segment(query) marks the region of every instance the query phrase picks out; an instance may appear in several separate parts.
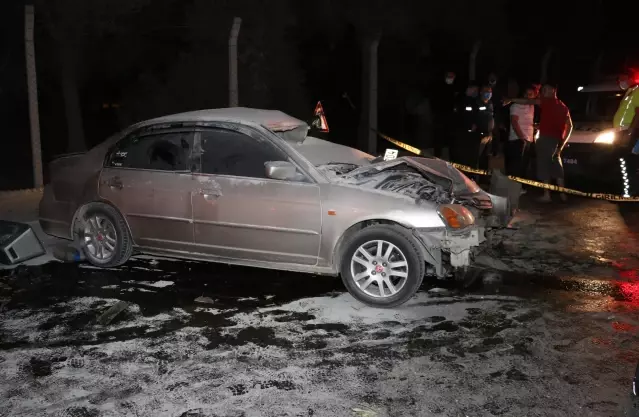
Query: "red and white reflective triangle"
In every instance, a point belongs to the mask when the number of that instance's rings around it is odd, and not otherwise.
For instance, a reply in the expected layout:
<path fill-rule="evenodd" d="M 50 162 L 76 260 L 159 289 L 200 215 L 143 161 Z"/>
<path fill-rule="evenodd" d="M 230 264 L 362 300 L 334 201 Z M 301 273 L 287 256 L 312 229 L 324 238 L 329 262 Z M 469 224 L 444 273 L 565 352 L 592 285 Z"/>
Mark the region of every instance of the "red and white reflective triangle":
<path fill-rule="evenodd" d="M 320 101 L 319 100 L 315 108 L 314 115 L 319 118 L 319 125 L 318 127 L 321 132 L 329 133 L 329 129 L 326 117 L 322 106 Z"/>

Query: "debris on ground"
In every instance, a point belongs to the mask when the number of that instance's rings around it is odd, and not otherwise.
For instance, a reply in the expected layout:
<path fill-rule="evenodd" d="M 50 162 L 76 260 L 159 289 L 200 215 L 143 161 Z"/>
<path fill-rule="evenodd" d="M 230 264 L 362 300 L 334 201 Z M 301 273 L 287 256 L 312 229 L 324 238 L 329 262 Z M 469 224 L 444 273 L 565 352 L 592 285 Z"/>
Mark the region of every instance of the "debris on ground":
<path fill-rule="evenodd" d="M 352 408 L 352 412 L 353 411 L 355 416 L 360 417 L 376 417 L 377 413 L 371 410 L 364 409 L 360 408 Z"/>
<path fill-rule="evenodd" d="M 452 295 L 452 293 L 449 289 L 441 288 L 436 287 L 429 290 L 428 289 L 428 294 L 432 296 L 439 297 L 447 297 Z"/>
<path fill-rule="evenodd" d="M 211 299 L 213 298 L 202 296 L 195 298 L 194 302 L 198 303 L 207 304 L 215 304 L 215 300 Z"/>
<path fill-rule="evenodd" d="M 475 259 L 475 265 L 500 271 L 511 271 L 512 269 L 502 261 L 494 257 L 484 254 L 480 254 Z"/>
<path fill-rule="evenodd" d="M 80 262 L 86 259 L 83 252 L 72 244 L 63 243 L 63 244 L 56 245 L 53 249 L 53 256 L 58 260 L 65 262 Z"/>
<path fill-rule="evenodd" d="M 125 310 L 129 305 L 129 303 L 124 301 L 120 301 L 112 306 L 99 316 L 97 320 L 99 324 L 103 325 L 107 325 L 111 323 L 114 319 L 117 316 Z"/>

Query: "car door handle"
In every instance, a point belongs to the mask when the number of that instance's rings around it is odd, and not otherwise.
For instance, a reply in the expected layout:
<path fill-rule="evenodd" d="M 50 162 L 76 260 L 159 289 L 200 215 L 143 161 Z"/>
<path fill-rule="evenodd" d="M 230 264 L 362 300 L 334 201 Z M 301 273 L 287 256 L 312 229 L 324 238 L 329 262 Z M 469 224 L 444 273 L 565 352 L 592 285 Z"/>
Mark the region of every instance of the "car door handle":
<path fill-rule="evenodd" d="M 204 193 L 203 196 L 205 200 L 209 201 L 216 200 L 219 196 L 219 194 L 210 194 Z"/>
<path fill-rule="evenodd" d="M 106 185 L 110 186 L 109 187 L 121 190 L 123 188 L 123 184 L 119 177 L 114 177 L 107 180 Z"/>
<path fill-rule="evenodd" d="M 210 201 L 215 200 L 221 196 L 221 192 L 220 191 L 212 190 L 201 190 L 200 193 L 203 197 L 206 200 Z"/>

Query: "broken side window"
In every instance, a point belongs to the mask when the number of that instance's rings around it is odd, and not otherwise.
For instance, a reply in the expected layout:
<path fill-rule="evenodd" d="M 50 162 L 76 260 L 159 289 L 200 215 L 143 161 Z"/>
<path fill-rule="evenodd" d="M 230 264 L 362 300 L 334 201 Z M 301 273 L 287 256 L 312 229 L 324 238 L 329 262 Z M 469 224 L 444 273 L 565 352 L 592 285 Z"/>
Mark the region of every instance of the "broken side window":
<path fill-rule="evenodd" d="M 202 153 L 202 172 L 206 174 L 213 174 L 257 178 L 266 178 L 265 162 L 273 161 L 288 161 L 287 156 L 277 148 L 266 141 L 256 139 L 237 131 L 227 129 L 215 128 L 206 130 L 201 132 Z"/>
<path fill-rule="evenodd" d="M 109 158 L 107 165 L 112 167 L 169 171 L 186 171 L 193 141 L 193 132 L 167 132 L 142 136 L 132 135 L 124 139 L 116 145 Z"/>

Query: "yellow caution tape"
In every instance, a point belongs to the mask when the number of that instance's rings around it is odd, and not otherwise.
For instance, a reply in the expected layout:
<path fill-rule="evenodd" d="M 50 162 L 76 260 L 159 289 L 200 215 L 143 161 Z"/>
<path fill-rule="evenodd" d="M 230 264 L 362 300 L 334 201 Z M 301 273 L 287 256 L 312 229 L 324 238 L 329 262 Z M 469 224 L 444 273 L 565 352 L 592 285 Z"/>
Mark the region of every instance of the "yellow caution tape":
<path fill-rule="evenodd" d="M 513 176 L 508 176 L 508 178 L 519 183 L 544 189 L 584 197 L 609 201 L 624 202 L 639 202 L 639 197 L 626 197 L 618 195 L 601 193 L 588 193 L 541 182 Z M 410 145 L 406 144 L 379 132 L 376 132 L 379 136 L 401 148 L 418 155 L 424 155 L 423 151 Z M 479 175 L 492 175 L 491 171 L 474 168 L 457 163 L 451 162 L 451 165 L 460 170 L 466 172 Z"/>
<path fill-rule="evenodd" d="M 385 135 L 380 132 L 375 132 L 379 135 L 386 140 L 394 144 L 399 147 L 404 149 L 417 155 L 421 155 L 424 153 L 419 149 L 417 148 L 399 141 L 395 139 Z"/>

